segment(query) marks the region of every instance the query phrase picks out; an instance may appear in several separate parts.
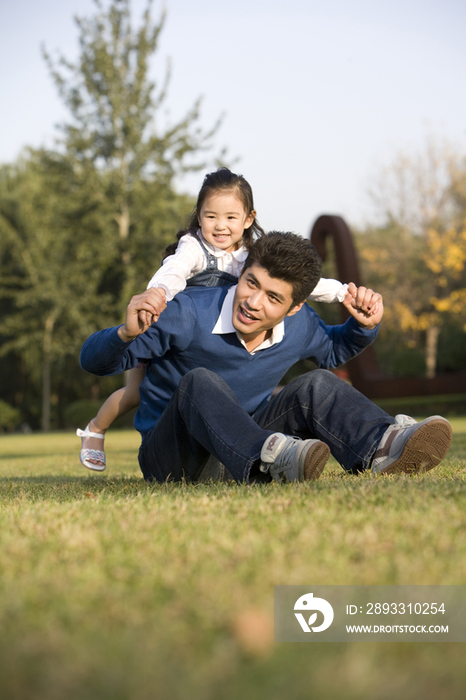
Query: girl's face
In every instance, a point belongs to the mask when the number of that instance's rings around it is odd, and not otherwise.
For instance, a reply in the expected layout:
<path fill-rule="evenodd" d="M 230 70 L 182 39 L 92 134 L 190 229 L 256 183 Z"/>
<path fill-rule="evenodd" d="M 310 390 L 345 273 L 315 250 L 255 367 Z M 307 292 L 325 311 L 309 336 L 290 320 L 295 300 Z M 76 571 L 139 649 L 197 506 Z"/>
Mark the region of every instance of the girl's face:
<path fill-rule="evenodd" d="M 246 212 L 243 204 L 234 191 L 221 191 L 210 195 L 206 197 L 199 213 L 198 218 L 202 234 L 206 241 L 218 248 L 227 252 L 235 251 L 240 247 L 244 229 L 249 227 L 253 223 L 256 212 Z"/>

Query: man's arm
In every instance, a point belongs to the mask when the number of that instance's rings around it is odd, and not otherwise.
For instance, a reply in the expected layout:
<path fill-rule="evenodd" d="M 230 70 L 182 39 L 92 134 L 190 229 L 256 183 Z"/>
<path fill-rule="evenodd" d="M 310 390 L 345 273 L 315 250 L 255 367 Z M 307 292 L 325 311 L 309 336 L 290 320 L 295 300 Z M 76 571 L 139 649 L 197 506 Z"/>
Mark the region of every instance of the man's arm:
<path fill-rule="evenodd" d="M 133 297 L 128 305 L 124 324 L 118 327 L 106 329 L 95 333 L 86 340 L 81 351 L 80 359 L 81 367 L 88 372 L 102 376 L 120 373 L 135 366 L 139 358 L 150 358 L 154 353 L 160 355 L 164 353 L 165 349 L 159 333 L 150 332 L 143 336 L 151 327 L 150 319 L 160 313 L 160 309 L 165 305 L 163 291 L 152 289 Z M 141 336 L 141 340 L 132 341 Z M 142 320 L 146 315 L 147 321 Z"/>
<path fill-rule="evenodd" d="M 383 304 L 381 295 L 365 287 L 357 287 L 351 283 L 348 287 L 348 293 L 343 303 L 348 310 L 351 316 L 344 324 L 329 326 L 321 320 L 311 307 L 306 305 L 302 308 L 307 314 L 311 323 L 307 340 L 307 358 L 311 359 L 321 368 L 335 368 L 347 362 L 360 353 L 376 339 L 378 330 L 378 326 L 383 314 Z M 317 319 L 318 329 L 314 325 Z M 293 318 L 298 318 L 298 314 Z"/>

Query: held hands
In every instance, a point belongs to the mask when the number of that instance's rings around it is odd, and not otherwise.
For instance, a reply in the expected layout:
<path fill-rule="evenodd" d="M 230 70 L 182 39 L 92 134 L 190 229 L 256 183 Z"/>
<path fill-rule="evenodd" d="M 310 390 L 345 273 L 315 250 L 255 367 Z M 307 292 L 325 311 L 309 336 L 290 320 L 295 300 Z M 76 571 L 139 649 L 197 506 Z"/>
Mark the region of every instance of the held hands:
<path fill-rule="evenodd" d="M 157 322 L 162 312 L 166 307 L 166 294 L 164 288 L 155 288 L 162 294 L 163 300 L 162 304 L 160 305 L 158 313 L 152 314 L 148 311 L 144 310 L 140 310 L 138 314 L 140 321 L 145 325 L 149 326 Z"/>
<path fill-rule="evenodd" d="M 157 321 L 160 315 L 166 307 L 165 292 L 159 288 L 150 288 L 141 294 L 133 296 L 127 308 L 125 322 L 123 325 L 118 328 L 118 335 L 124 342 L 128 342 L 148 330 L 152 323 Z"/>
<path fill-rule="evenodd" d="M 352 316 L 357 320 L 359 324 L 369 329 L 375 328 L 381 320 L 384 312 L 382 296 L 378 293 L 363 286 L 358 287 L 353 283 L 349 283 L 346 297 L 342 302 Z"/>

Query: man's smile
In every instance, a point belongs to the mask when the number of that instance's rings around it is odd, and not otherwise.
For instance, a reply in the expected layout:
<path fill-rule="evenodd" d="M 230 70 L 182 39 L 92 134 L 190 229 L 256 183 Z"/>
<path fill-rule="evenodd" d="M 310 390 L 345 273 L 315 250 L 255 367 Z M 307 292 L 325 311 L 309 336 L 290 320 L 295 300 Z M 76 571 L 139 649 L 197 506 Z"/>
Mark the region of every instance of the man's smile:
<path fill-rule="evenodd" d="M 232 320 L 234 328 L 239 332 L 249 351 L 253 350 L 270 337 L 273 328 L 283 321 L 286 316 L 292 316 L 301 308 L 302 304 L 293 305 L 293 286 L 284 280 L 271 277 L 266 269 L 258 263 L 253 263 L 241 274 L 235 291 Z"/>
<path fill-rule="evenodd" d="M 240 321 L 247 324 L 250 323 L 258 321 L 259 319 L 246 310 L 244 306 L 240 305 L 238 308 L 238 316 Z"/>

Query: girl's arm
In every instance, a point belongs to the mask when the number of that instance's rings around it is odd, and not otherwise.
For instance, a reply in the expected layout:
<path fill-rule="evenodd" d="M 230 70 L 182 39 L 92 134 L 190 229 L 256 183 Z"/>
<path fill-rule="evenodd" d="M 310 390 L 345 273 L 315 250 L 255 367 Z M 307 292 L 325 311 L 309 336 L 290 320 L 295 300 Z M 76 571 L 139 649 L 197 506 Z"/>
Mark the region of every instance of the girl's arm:
<path fill-rule="evenodd" d="M 309 297 L 310 301 L 317 301 L 326 303 L 339 302 L 343 302 L 347 297 L 352 298 L 351 305 L 354 308 L 361 308 L 362 304 L 358 297 L 358 293 L 363 299 L 366 287 L 356 287 L 355 283 L 343 284 L 337 280 L 331 279 L 321 278 L 319 282 Z M 377 293 L 373 293 L 369 304 L 365 302 L 363 310 L 367 316 L 372 316 L 378 313 L 381 296 Z"/>
<path fill-rule="evenodd" d="M 150 281 L 147 288 L 162 288 L 165 292 L 167 302 L 172 300 L 174 296 L 185 289 L 187 280 L 205 268 L 205 256 L 195 236 L 187 234 L 181 237 L 176 250 L 174 254 L 166 258 L 162 266 L 155 274 Z"/>
<path fill-rule="evenodd" d="M 338 302 L 342 302 L 346 297 L 348 286 L 347 284 L 343 284 L 337 280 L 331 279 L 321 278 L 317 285 L 309 296 L 310 301 L 314 301 L 327 303 Z"/>

